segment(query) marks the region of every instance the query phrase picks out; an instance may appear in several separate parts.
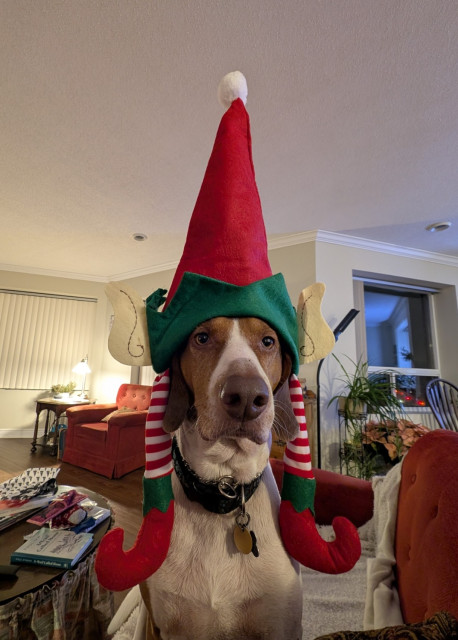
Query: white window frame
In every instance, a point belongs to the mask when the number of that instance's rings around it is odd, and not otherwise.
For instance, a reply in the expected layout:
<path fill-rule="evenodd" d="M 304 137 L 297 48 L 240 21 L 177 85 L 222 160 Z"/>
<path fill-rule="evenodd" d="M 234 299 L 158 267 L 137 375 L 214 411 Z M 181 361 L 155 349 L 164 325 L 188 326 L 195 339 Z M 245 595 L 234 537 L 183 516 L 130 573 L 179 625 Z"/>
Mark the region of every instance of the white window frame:
<path fill-rule="evenodd" d="M 361 312 L 360 321 L 356 323 L 356 343 L 358 355 L 364 362 L 368 360 L 364 296 L 364 284 L 373 284 L 387 289 L 391 288 L 396 291 L 413 291 L 428 294 L 431 338 L 435 368 L 409 368 L 401 367 L 369 366 L 368 373 L 384 371 L 389 371 L 392 388 L 394 389 L 396 375 L 424 376 L 439 377 L 437 338 L 435 312 L 433 295 L 439 293 L 440 289 L 432 287 L 422 283 L 414 284 L 408 283 L 401 280 L 392 280 L 360 275 L 353 273 L 353 287 L 355 306 Z M 405 406 L 406 412 L 411 413 L 430 411 L 429 407 Z"/>

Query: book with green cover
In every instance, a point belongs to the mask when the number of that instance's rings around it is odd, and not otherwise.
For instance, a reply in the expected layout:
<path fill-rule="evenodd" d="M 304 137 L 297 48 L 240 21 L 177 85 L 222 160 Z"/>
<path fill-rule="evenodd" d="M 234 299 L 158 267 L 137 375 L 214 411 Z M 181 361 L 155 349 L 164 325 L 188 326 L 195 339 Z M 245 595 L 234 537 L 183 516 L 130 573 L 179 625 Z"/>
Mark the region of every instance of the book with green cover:
<path fill-rule="evenodd" d="M 74 566 L 91 544 L 93 539 L 93 534 L 87 533 L 75 533 L 69 530 L 53 529 L 43 527 L 33 532 L 21 546 L 17 550 L 12 553 L 10 560 L 11 564 L 31 564 L 68 569 Z"/>

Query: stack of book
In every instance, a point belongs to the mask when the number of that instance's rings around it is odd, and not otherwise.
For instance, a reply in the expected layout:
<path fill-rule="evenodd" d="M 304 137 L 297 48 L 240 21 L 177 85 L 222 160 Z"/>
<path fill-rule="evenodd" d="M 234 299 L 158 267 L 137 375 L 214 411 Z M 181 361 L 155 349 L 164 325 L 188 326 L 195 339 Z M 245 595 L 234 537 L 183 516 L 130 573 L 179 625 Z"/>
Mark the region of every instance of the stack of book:
<path fill-rule="evenodd" d="M 11 526 L 24 519 L 28 518 L 33 514 L 47 506 L 54 499 L 54 493 L 50 493 L 33 498 L 27 499 L 0 500 L 0 531 L 1 531 Z"/>
<path fill-rule="evenodd" d="M 76 490 L 62 487 L 58 489 L 56 484 L 52 483 L 41 488 L 38 496 L 33 490 L 31 477 L 36 477 L 38 471 L 42 477 L 44 470 L 28 470 L 23 477 L 17 477 L 8 481 L 8 486 L 0 485 L 0 531 L 24 519 L 29 523 L 39 528 L 24 538 L 25 542 L 11 554 L 11 564 L 36 564 L 69 569 L 76 563 L 91 545 L 93 538 L 91 531 L 111 515 L 110 510 L 99 506 L 85 494 Z"/>

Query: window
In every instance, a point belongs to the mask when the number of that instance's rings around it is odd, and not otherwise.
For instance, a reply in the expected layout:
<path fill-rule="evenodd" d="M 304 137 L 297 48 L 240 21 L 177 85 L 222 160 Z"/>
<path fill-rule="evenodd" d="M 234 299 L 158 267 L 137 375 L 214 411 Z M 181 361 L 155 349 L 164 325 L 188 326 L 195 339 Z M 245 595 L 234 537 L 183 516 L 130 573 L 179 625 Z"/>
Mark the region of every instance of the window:
<path fill-rule="evenodd" d="M 90 350 L 94 327 L 97 301 L 93 299 L 14 291 L 0 290 L 0 388 L 19 389 L 49 389 L 53 384 L 70 382 L 75 377 L 71 370 Z"/>
<path fill-rule="evenodd" d="M 363 317 L 364 326 L 362 331 L 361 350 L 369 365 L 369 371 L 388 371 L 396 394 L 406 407 L 426 407 L 425 387 L 428 381 L 439 375 L 435 356 L 432 305 L 432 296 L 435 290 L 427 288 L 355 277 L 355 295 Z"/>

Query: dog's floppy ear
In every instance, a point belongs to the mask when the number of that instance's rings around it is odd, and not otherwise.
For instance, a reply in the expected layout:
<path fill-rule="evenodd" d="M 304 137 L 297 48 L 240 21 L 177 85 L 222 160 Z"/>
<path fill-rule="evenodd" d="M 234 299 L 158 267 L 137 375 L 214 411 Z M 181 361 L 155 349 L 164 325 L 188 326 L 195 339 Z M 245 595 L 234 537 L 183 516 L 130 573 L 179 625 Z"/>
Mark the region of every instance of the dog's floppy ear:
<path fill-rule="evenodd" d="M 274 393 L 275 418 L 274 423 L 275 430 L 279 435 L 283 436 L 285 440 L 291 440 L 298 434 L 298 423 L 291 403 L 289 387 L 289 379 L 292 369 L 292 363 L 290 355 L 283 350 L 282 375 L 280 381 Z"/>
<path fill-rule="evenodd" d="M 186 415 L 192 404 L 192 398 L 191 393 L 186 383 L 182 374 L 178 355 L 174 355 L 170 369 L 170 389 L 168 402 L 163 421 L 163 429 L 169 433 L 178 429 L 181 425 Z"/>

